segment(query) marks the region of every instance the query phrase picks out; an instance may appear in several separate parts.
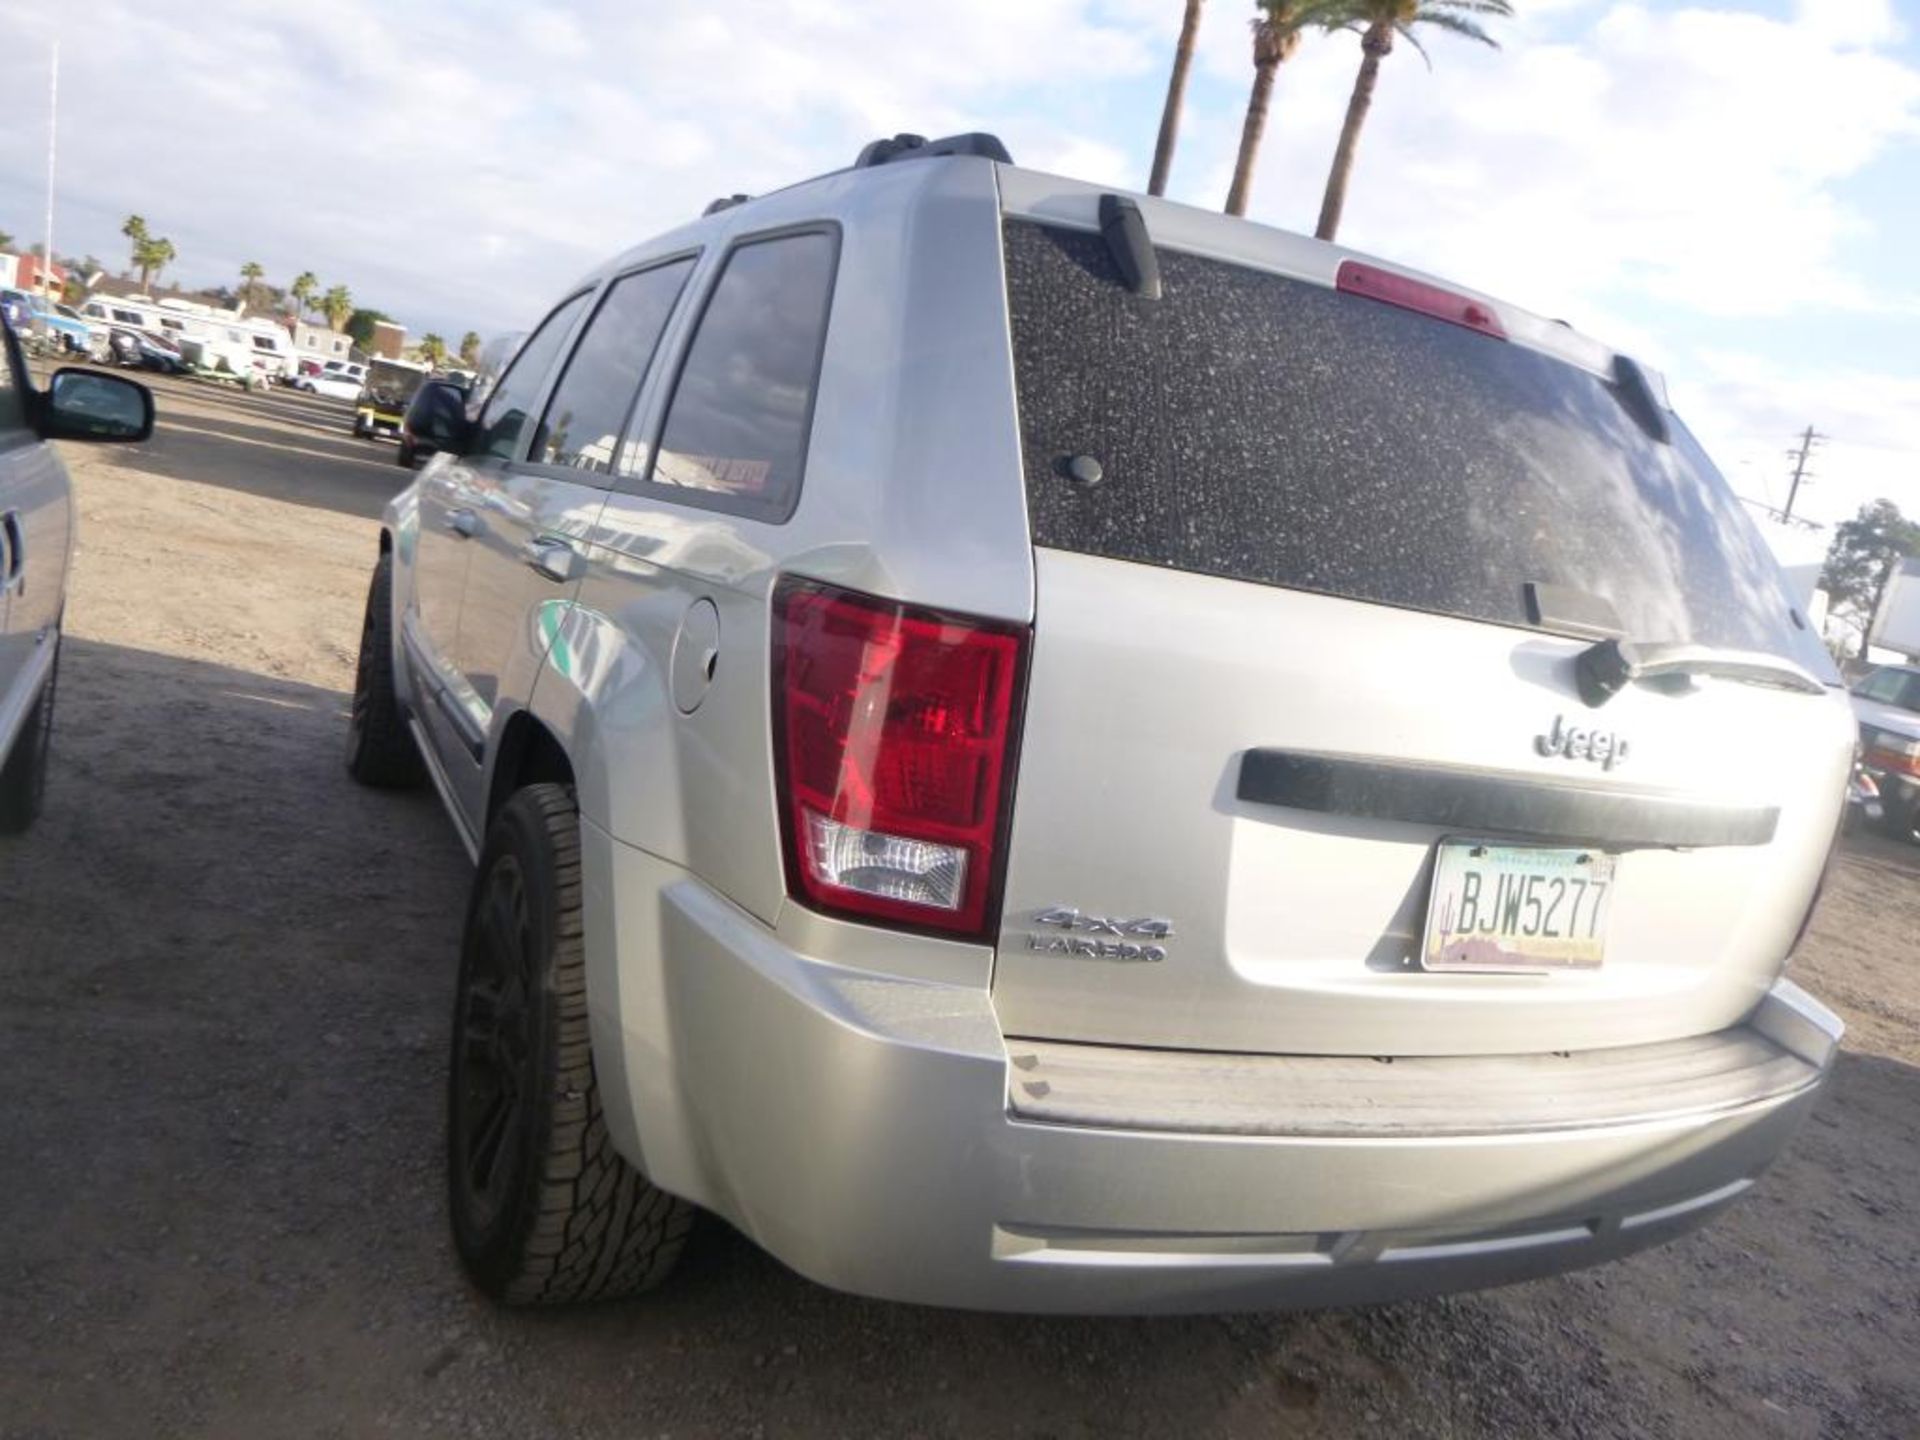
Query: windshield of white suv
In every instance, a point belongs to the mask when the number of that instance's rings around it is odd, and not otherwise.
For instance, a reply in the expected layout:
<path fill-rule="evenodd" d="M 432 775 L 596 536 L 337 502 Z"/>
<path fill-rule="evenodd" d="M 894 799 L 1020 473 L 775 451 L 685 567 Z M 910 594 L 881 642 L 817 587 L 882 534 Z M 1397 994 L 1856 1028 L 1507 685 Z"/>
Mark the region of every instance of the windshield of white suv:
<path fill-rule="evenodd" d="M 1164 298 L 1149 301 L 1127 288 L 1100 235 L 1011 219 L 1005 226 L 1006 271 L 1033 539 L 1038 545 L 1504 624 L 1529 626 L 1528 584 L 1565 587 L 1606 600 L 1632 637 L 1782 653 L 1838 684 L 1829 656 L 1796 615 L 1775 563 L 1711 461 L 1677 421 L 1670 445 L 1651 438 L 1605 381 L 1554 357 L 1389 305 L 1292 278 L 1160 248 Z M 1065 477 L 1074 457 L 1098 462 L 1097 485 Z"/>

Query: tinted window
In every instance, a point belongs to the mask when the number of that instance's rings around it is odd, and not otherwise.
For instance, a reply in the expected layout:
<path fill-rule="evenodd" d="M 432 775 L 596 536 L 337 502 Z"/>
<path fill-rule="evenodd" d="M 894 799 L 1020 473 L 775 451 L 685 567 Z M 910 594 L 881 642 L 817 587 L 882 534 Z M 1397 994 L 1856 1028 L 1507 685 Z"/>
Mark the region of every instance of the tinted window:
<path fill-rule="evenodd" d="M 528 455 L 536 463 L 563 465 L 599 473 L 611 472 L 615 448 L 658 342 L 692 265 L 690 258 L 621 278 L 610 288 L 567 363 Z"/>
<path fill-rule="evenodd" d="M 1861 692 L 1866 698 L 1903 708 L 1920 710 L 1920 672 L 1911 672 L 1893 669 L 1875 672 L 1861 688 Z"/>
<path fill-rule="evenodd" d="M 805 233 L 749 243 L 732 252 L 713 290 L 688 351 L 667 415 L 650 479 L 657 484 L 701 492 L 716 507 L 768 518 L 784 518 L 797 497 L 829 304 L 836 251 L 835 237 L 824 233 Z"/>
<path fill-rule="evenodd" d="M 473 453 L 505 459 L 514 457 L 522 430 L 530 418 L 528 414 L 579 312 L 589 298 L 585 292 L 565 302 L 544 321 L 522 347 L 484 407 Z"/>
<path fill-rule="evenodd" d="M 1831 661 L 1811 632 L 1796 628 L 1778 568 L 1712 463 L 1677 422 L 1671 445 L 1652 441 L 1606 381 L 1539 352 L 1325 286 L 1161 249 L 1164 299 L 1150 302 L 1129 292 L 1099 235 L 1009 221 L 1005 247 L 1020 419 L 1034 542 L 1044 546 L 1507 624 L 1528 625 L 1527 582 L 1567 586 L 1609 600 L 1631 636 L 1775 651 L 1831 676 Z M 1095 458 L 1105 475 L 1091 488 L 1061 478 L 1067 458 Z"/>

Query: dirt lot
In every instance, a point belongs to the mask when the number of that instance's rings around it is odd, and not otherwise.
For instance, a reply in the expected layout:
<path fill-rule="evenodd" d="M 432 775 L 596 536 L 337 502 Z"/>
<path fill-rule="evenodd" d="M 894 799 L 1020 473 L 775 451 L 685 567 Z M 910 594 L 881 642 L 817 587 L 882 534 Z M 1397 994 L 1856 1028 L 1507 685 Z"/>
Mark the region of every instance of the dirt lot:
<path fill-rule="evenodd" d="M 342 718 L 379 505 L 402 481 L 391 452 L 350 439 L 344 406 L 291 395 L 247 396 L 164 382 L 161 434 L 139 449 L 68 449 L 82 513 L 48 814 L 29 838 L 0 847 L 0 1436 L 979 1436 L 1920 1436 L 1920 851 L 1869 840 L 1852 846 L 1797 975 L 1846 1015 L 1850 1049 L 1816 1118 L 1757 1194 L 1704 1233 L 1613 1268 L 1505 1291 L 1361 1312 L 1231 1319 L 1046 1321 L 921 1311 L 846 1298 L 804 1283 L 714 1223 L 666 1290 L 644 1301 L 561 1314 L 502 1314 L 466 1289 L 449 1250 L 439 1189 L 441 1055 L 467 865 L 433 800 L 357 791 L 339 764 Z"/>

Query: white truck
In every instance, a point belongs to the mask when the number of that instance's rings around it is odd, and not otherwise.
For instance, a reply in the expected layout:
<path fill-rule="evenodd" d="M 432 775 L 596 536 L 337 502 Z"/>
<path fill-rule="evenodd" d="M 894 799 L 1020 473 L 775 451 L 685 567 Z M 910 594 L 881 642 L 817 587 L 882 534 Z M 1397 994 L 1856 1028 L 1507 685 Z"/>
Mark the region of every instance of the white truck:
<path fill-rule="evenodd" d="M 1869 632 L 1870 645 L 1902 653 L 1910 659 L 1920 659 L 1920 557 L 1908 556 L 1897 560 L 1880 599 Z"/>

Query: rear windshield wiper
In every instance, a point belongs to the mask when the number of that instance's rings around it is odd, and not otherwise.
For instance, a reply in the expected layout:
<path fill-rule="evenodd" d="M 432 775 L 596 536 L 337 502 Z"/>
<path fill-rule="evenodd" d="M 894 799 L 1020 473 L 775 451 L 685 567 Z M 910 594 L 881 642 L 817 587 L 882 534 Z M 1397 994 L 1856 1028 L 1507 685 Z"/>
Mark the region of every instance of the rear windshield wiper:
<path fill-rule="evenodd" d="M 1729 650 L 1686 642 L 1641 642 L 1608 638 L 1582 652 L 1575 663 L 1580 696 L 1591 707 L 1601 706 L 1630 683 L 1645 679 L 1703 675 L 1813 694 L 1825 694 L 1826 686 L 1810 672 L 1789 659 L 1764 652 Z"/>

